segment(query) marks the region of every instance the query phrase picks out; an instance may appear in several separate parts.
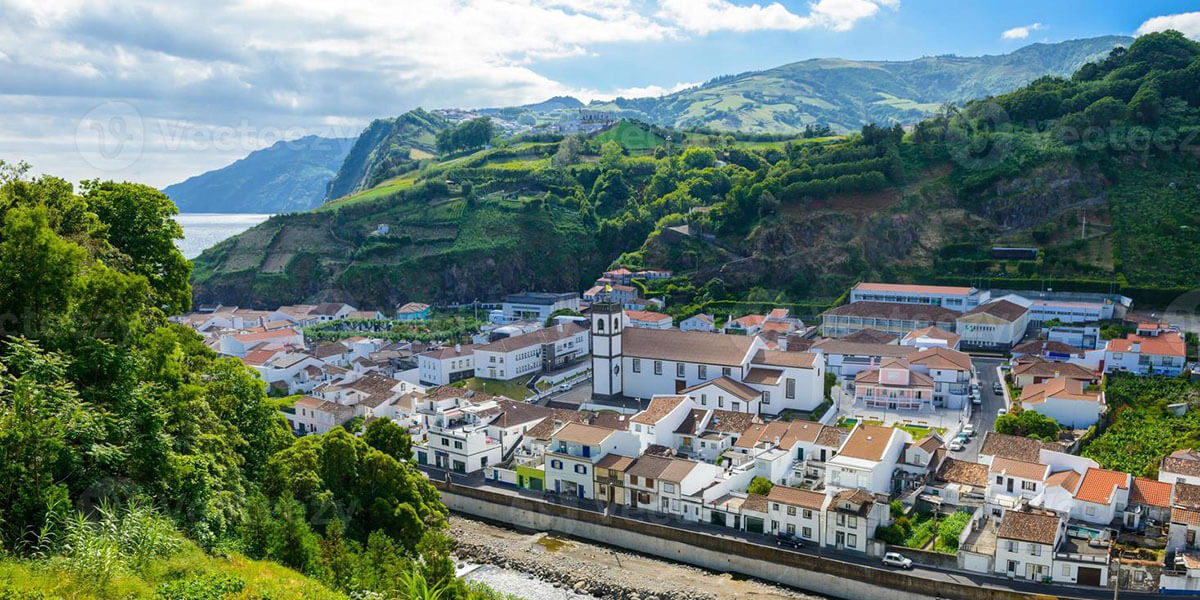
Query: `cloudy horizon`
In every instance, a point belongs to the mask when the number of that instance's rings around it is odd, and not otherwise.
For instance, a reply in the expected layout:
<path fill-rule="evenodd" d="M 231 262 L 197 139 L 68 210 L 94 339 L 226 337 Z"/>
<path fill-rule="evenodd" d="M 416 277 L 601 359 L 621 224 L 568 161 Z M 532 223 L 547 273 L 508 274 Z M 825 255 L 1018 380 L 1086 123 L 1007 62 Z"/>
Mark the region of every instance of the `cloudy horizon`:
<path fill-rule="evenodd" d="M 814 57 L 900 60 L 945 53 L 968 55 L 1009 52 L 1027 44 L 1112 34 L 1132 35 L 1172 28 L 1200 37 L 1200 12 L 1189 12 L 1185 1 L 1160 1 L 1084 15 L 1068 1 L 1052 8 L 1035 2 L 1005 3 L 1002 8 L 957 8 L 943 0 L 826 0 L 759 3 L 729 0 L 467 0 L 439 3 L 403 1 L 381 6 L 354 3 L 338 7 L 315 1 L 242 0 L 167 6 L 149 2 L 0 0 L 0 115 L 0 160 L 31 162 L 36 173 L 52 173 L 73 181 L 95 177 L 137 180 L 160 187 L 221 166 L 275 142 L 311 134 L 353 138 L 371 119 L 395 116 L 413 108 L 512 106 L 566 94 L 585 101 L 667 94 L 723 74 L 762 69 Z"/>

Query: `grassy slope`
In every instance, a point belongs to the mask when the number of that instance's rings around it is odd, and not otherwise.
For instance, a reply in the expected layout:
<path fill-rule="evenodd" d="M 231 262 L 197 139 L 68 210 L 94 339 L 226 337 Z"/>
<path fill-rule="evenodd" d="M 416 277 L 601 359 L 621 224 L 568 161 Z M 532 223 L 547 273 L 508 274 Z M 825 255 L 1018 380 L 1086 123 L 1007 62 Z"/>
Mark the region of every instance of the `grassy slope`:
<path fill-rule="evenodd" d="M 189 543 L 184 551 L 172 557 L 153 563 L 142 573 L 121 573 L 102 584 L 53 562 L 7 559 L 0 562 L 0 597 L 6 597 L 6 590 L 45 594 L 49 598 L 70 598 L 74 600 L 154 598 L 157 589 L 162 583 L 215 576 L 233 576 L 246 583 L 242 597 L 267 597 L 276 600 L 345 600 L 345 595 L 330 590 L 319 583 L 274 562 L 251 560 L 237 554 L 227 558 L 210 556 Z"/>

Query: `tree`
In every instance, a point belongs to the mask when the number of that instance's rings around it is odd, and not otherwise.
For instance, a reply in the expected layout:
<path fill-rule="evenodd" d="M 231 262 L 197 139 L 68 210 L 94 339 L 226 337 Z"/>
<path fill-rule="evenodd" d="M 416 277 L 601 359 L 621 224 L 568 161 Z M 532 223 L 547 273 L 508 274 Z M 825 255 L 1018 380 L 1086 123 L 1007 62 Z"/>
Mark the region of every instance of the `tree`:
<path fill-rule="evenodd" d="M 559 144 L 555 153 L 551 158 L 551 165 L 556 168 L 564 168 L 578 162 L 578 158 L 584 146 L 578 136 L 566 136 Z"/>
<path fill-rule="evenodd" d="M 711 148 L 701 147 L 691 147 L 684 151 L 680 159 L 683 166 L 687 169 L 702 169 L 715 166 L 716 162 L 716 154 Z"/>
<path fill-rule="evenodd" d="M 2 327 L 4 334 L 37 336 L 66 315 L 72 298 L 72 283 L 82 268 L 87 253 L 77 245 L 62 239 L 50 228 L 47 208 L 39 206 L 14 208 L 8 211 L 0 235 L 0 303 L 6 319 Z"/>
<path fill-rule="evenodd" d="M 995 432 L 1026 437 L 1047 441 L 1057 441 L 1058 437 L 1059 426 L 1056 421 L 1033 410 L 1018 410 L 998 417 L 995 423 Z"/>
<path fill-rule="evenodd" d="M 489 117 L 477 117 L 440 131 L 437 136 L 437 150 L 444 154 L 460 151 L 480 148 L 488 144 L 496 134 L 496 127 Z"/>
<path fill-rule="evenodd" d="M 764 495 L 769 494 L 774 485 L 768 478 L 757 476 L 752 479 L 746 492 L 753 494 Z"/>
<path fill-rule="evenodd" d="M 394 421 L 386 418 L 380 418 L 372 421 L 367 427 L 362 439 L 368 445 L 390 456 L 398 461 L 412 461 L 412 441 L 408 432 Z"/>

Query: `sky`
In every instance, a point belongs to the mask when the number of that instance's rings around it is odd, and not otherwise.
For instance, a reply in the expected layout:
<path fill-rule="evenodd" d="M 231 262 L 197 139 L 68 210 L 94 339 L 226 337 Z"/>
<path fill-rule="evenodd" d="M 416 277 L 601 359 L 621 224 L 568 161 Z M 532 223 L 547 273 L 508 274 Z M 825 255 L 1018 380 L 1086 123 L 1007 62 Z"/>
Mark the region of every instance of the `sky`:
<path fill-rule="evenodd" d="M 1130 35 L 1171 28 L 1200 39 L 1200 5 L 1194 0 L 1087 1 L 1077 0 L 807 0 L 774 2 L 735 0 L 347 0 L 209 0 L 202 2 L 135 0 L 0 0 L 0 160 L 30 162 L 34 173 L 49 173 L 74 181 L 95 178 L 138 181 L 160 187 L 221 166 L 275 142 L 311 134 L 354 138 L 371 119 L 395 116 L 413 108 L 472 108 L 521 104 L 565 94 L 585 100 L 662 95 L 721 75 L 763 69 L 816 57 L 898 60 L 945 54 L 965 56 L 1007 53 L 1028 44 L 1114 34 Z"/>

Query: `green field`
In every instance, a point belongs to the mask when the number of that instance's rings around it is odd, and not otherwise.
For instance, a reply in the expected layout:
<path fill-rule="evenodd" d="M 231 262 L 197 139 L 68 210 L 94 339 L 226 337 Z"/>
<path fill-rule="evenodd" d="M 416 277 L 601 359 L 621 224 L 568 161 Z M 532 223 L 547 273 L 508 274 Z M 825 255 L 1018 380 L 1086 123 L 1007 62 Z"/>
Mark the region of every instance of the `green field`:
<path fill-rule="evenodd" d="M 595 135 L 593 139 L 598 143 L 613 141 L 631 151 L 642 151 L 651 150 L 663 144 L 665 140 L 641 125 L 625 120 L 621 120 L 611 127 Z"/>

